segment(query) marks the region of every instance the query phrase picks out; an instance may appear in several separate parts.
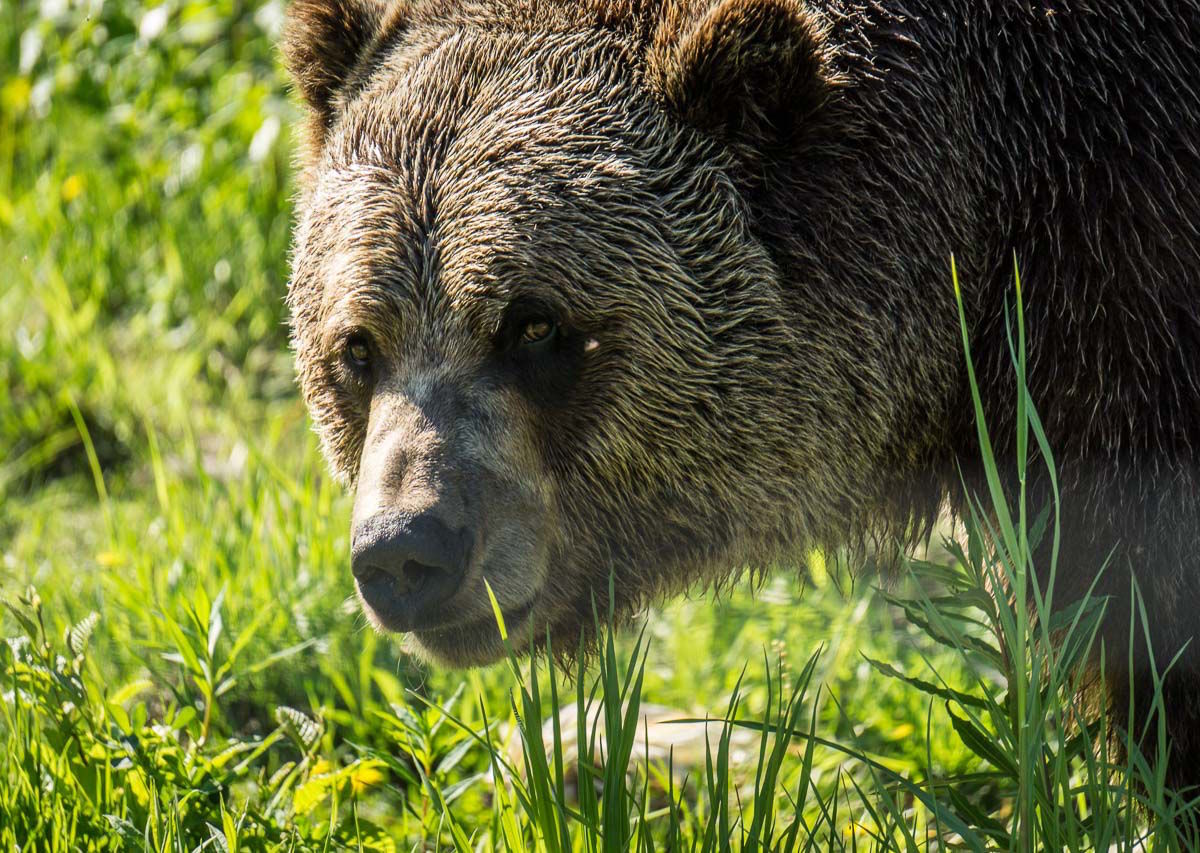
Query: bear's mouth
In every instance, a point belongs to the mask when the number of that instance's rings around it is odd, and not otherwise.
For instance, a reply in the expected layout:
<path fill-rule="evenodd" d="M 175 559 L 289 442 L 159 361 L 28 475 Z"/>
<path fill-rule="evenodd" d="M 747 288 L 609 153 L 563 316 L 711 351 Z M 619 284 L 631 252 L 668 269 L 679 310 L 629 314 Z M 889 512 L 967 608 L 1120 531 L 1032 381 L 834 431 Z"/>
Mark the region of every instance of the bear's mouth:
<path fill-rule="evenodd" d="M 471 620 L 425 630 L 417 630 L 413 632 L 422 638 L 449 633 L 466 633 L 474 635 L 492 633 L 500 640 L 500 627 L 494 614 L 490 614 Z M 534 600 L 530 599 L 525 603 L 511 608 L 501 608 L 506 632 L 510 634 L 523 628 L 534 607 Z"/>
<path fill-rule="evenodd" d="M 505 657 L 509 649 L 519 653 L 531 643 L 528 631 L 535 608 L 535 599 L 531 598 L 523 604 L 502 609 L 504 625 L 508 636 L 507 647 L 494 614 L 490 613 L 484 616 L 430 629 L 412 631 L 409 635 L 415 642 L 420 653 L 440 664 L 456 667 L 488 665 Z"/>

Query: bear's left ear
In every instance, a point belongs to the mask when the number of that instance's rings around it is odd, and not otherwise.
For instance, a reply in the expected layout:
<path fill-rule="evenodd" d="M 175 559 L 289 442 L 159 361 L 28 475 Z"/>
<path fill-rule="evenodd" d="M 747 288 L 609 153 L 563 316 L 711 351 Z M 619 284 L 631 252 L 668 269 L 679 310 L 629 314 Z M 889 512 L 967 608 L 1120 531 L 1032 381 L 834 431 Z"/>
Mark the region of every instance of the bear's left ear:
<path fill-rule="evenodd" d="M 667 105 L 689 124 L 726 140 L 746 144 L 781 142 L 793 135 L 826 100 L 832 90 L 832 77 L 827 66 L 824 33 L 817 18 L 798 0 L 719 0 L 701 15 L 690 15 L 678 5 L 669 5 L 658 25 L 648 60 L 649 79 Z"/>
<path fill-rule="evenodd" d="M 338 95 L 347 84 L 373 41 L 382 30 L 391 28 L 385 0 L 292 0 L 287 10 L 283 42 L 283 52 L 287 66 L 312 115 L 313 134 L 318 145 L 336 115 Z"/>

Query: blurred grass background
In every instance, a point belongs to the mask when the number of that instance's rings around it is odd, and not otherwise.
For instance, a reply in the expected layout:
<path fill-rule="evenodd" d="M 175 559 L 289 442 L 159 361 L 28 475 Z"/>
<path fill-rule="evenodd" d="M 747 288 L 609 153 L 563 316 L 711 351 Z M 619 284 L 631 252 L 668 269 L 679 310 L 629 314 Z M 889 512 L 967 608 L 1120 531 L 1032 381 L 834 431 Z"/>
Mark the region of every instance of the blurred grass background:
<path fill-rule="evenodd" d="M 220 840 L 223 847 L 361 845 L 390 849 L 431 849 L 448 838 L 421 773 L 431 777 L 482 850 L 500 842 L 489 754 L 417 699 L 442 703 L 470 727 L 483 728 L 485 707 L 497 733 L 513 730 L 512 675 L 506 666 L 468 673 L 428 671 L 367 628 L 353 604 L 348 561 L 348 499 L 327 475 L 294 385 L 283 308 L 293 185 L 291 128 L 299 118 L 276 53 L 283 3 L 104 0 L 15 0 L 0 14 L 0 329 L 0 591 L 13 601 L 33 585 L 41 598 L 0 613 L 0 635 L 14 638 L 0 730 L 8 757 L 0 772 L 11 841 L 45 849 L 145 847 L 191 849 Z M 721 716 L 740 678 L 744 707 L 758 714 L 766 703 L 768 671 L 786 680 L 822 648 L 805 709 L 821 731 L 904 775 L 964 775 L 983 765 L 926 696 L 871 668 L 864 654 L 912 675 L 937 670 L 952 682 L 979 678 L 881 599 L 869 583 L 815 557 L 810 572 L 783 571 L 760 589 L 737 588 L 719 601 L 682 598 L 650 616 L 643 699 L 686 716 Z M 810 772 L 823 792 L 850 791 L 864 771 L 832 750 L 819 750 Z M 14 675 L 41 636 L 49 650 L 41 693 Z M 853 843 L 862 814 L 850 810 L 827 821 Z M 992 814 L 1007 808 L 981 782 L 968 793 Z M 81 732 L 89 732 L 93 760 L 71 755 Z M 18 712 L 23 694 L 39 714 Z M 783 781 L 801 771 L 796 754 Z M 396 767 L 367 756 L 395 755 Z"/>

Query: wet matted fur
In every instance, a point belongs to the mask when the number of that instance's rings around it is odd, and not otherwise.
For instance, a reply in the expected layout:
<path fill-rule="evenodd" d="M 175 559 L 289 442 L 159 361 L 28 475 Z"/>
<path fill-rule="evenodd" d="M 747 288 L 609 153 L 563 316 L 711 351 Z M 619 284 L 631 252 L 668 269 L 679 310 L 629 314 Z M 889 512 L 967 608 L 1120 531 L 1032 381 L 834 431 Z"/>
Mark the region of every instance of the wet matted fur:
<path fill-rule="evenodd" d="M 999 447 L 1011 446 L 1014 383 L 1005 325 L 1015 254 L 1024 276 L 1031 388 L 1057 458 L 1064 509 L 1058 602 L 1079 597 L 1108 560 L 1098 592 L 1111 595 L 1108 648 L 1125 649 L 1131 571 L 1146 598 L 1159 667 L 1192 639 L 1200 609 L 1200 94 L 1200 3 L 1195 0 L 1048 0 L 1034 4 L 989 0 L 587 0 L 428 0 L 390 4 L 359 0 L 295 0 L 289 11 L 286 57 L 312 115 L 289 301 L 301 384 L 333 469 L 357 489 L 356 514 L 437 512 L 445 525 L 470 532 L 468 569 L 442 623 L 414 633 L 417 648 L 452 665 L 490 661 L 500 652 L 483 583 L 485 576 L 520 636 L 554 634 L 571 644 L 614 573 L 620 613 L 691 584 L 790 559 L 806 548 L 923 532 L 944 501 L 961 501 L 957 465 L 977 485 L 975 436 L 947 260 L 957 254 L 984 400 Z M 1166 684 L 1174 783 L 1200 783 L 1200 646 L 1188 644 Z M 554 342 L 534 352 L 513 342 L 529 318 L 553 320 Z M 1144 722 L 1148 676 L 1143 643 L 1132 672 Z M 345 353 L 348 340 L 371 349 L 370 371 L 352 370 Z M 1119 689 L 1132 675 L 1117 665 L 1106 676 Z"/>

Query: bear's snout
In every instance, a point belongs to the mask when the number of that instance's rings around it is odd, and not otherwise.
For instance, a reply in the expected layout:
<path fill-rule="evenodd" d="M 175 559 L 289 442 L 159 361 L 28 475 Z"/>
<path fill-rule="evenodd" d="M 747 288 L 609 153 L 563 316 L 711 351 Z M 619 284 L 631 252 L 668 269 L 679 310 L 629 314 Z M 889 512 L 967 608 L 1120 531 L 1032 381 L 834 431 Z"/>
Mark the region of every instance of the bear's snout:
<path fill-rule="evenodd" d="M 468 529 L 452 530 L 430 511 L 413 516 L 376 516 L 355 527 L 352 539 L 352 569 L 359 594 L 379 623 L 388 630 L 402 632 L 438 627 L 448 621 L 444 606 L 460 588 L 470 556 L 472 536 Z"/>
<path fill-rule="evenodd" d="M 404 364 L 393 366 L 373 398 L 356 480 L 352 520 L 351 567 L 363 611 L 378 629 L 411 635 L 409 641 L 440 660 L 465 664 L 495 657 L 502 650 L 489 588 L 513 629 L 528 620 L 545 583 L 554 514 L 519 410 L 473 389 L 470 383 L 439 381 Z"/>

